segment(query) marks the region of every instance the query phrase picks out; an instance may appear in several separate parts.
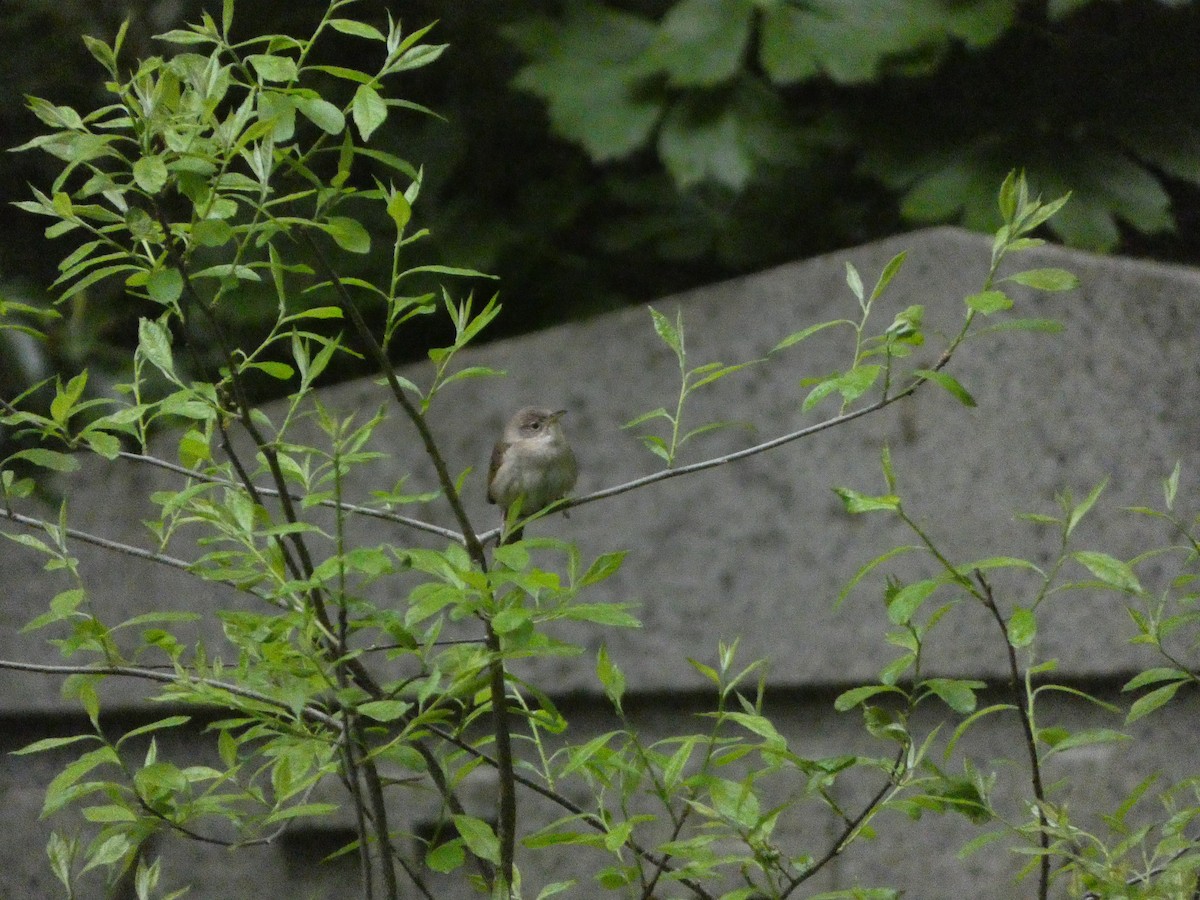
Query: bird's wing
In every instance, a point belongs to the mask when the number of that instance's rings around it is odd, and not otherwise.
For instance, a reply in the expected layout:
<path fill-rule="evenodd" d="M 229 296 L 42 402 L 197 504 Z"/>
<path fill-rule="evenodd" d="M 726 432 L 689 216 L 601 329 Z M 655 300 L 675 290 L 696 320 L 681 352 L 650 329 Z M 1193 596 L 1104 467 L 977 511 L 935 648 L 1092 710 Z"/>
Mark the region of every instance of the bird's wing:
<path fill-rule="evenodd" d="M 487 499 L 489 503 L 495 504 L 497 500 L 493 493 L 492 484 L 499 468 L 503 460 L 504 454 L 509 444 L 503 441 L 497 441 L 494 445 L 490 460 L 487 482 L 488 487 L 487 494 Z"/>

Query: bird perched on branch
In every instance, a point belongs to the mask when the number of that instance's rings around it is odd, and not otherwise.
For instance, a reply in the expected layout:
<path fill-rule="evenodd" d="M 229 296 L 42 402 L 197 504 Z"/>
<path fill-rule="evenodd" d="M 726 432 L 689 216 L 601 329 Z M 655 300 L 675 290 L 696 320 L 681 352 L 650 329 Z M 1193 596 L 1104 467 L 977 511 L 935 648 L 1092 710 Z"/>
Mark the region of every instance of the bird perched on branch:
<path fill-rule="evenodd" d="M 489 502 L 500 506 L 506 513 L 520 500 L 519 515 L 526 517 L 563 498 L 574 486 L 577 476 L 577 462 L 559 422 L 566 410 L 553 411 L 529 405 L 517 411 L 508 422 L 500 439 L 495 445 L 490 460 L 487 497 Z M 509 540 L 521 540 L 523 529 L 515 529 Z"/>

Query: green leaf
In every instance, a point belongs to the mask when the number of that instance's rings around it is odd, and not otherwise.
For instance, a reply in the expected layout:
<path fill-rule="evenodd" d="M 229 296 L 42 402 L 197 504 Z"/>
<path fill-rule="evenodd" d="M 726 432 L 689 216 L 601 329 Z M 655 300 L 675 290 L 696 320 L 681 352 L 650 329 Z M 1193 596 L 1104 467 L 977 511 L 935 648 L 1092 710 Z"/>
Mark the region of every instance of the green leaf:
<path fill-rule="evenodd" d="M 518 607 L 509 607 L 499 611 L 491 619 L 493 630 L 498 634 L 508 634 L 526 626 L 531 622 L 531 611 Z"/>
<path fill-rule="evenodd" d="M 184 715 L 175 715 L 133 729 L 123 734 L 116 744 L 118 748 L 128 740 L 141 735 L 164 729 L 177 727 L 191 721 L 191 717 Z"/>
<path fill-rule="evenodd" d="M 1181 461 L 1177 461 L 1169 477 L 1163 481 L 1163 486 L 1166 509 L 1170 510 L 1173 509 L 1176 496 L 1178 489 L 1181 472 Z"/>
<path fill-rule="evenodd" d="M 307 66 L 305 70 L 320 71 L 341 79 L 352 81 L 362 84 L 371 84 L 376 80 L 374 76 L 362 71 L 341 66 L 339 65 L 317 65 Z"/>
<path fill-rule="evenodd" d="M 223 219 L 208 218 L 197 221 L 192 229 L 193 239 L 201 246 L 215 247 L 222 246 L 230 240 L 234 234 L 232 226 Z"/>
<path fill-rule="evenodd" d="M 835 601 L 834 610 L 839 609 L 844 601 L 859 583 L 873 570 L 894 557 L 910 552 L 923 549 L 915 545 L 900 545 L 889 550 L 877 557 L 869 561 L 859 568 L 839 594 Z"/>
<path fill-rule="evenodd" d="M 359 714 L 380 722 L 390 722 L 403 718 L 412 707 L 412 704 L 404 701 L 392 700 L 379 700 L 362 703 L 356 708 Z"/>
<path fill-rule="evenodd" d="M 688 392 L 692 391 L 755 364 L 758 360 L 729 365 L 713 362 L 697 368 L 688 373 L 689 376 L 699 376 L 695 382 L 689 385 Z M 723 427 L 724 423 L 722 423 L 716 427 Z"/>
<path fill-rule="evenodd" d="M 647 421 L 658 418 L 663 418 L 673 422 L 673 417 L 665 408 L 660 408 L 644 413 L 625 423 L 620 428 L 627 429 L 642 424 Z"/>
<path fill-rule="evenodd" d="M 1105 728 L 1098 728 L 1084 730 L 1070 734 L 1053 743 L 1050 752 L 1054 753 L 1080 747 L 1131 740 L 1129 736 L 1116 730 Z"/>
<path fill-rule="evenodd" d="M 267 361 L 247 364 L 246 368 L 253 368 L 261 371 L 273 378 L 286 381 L 292 378 L 294 374 L 293 367 L 285 363 L 280 362 Z"/>
<path fill-rule="evenodd" d="M 403 232 L 411 218 L 412 212 L 411 205 L 402 192 L 396 190 L 390 198 L 387 207 L 387 213 L 394 223 L 398 232 Z"/>
<path fill-rule="evenodd" d="M 774 353 L 798 343 L 818 332 L 830 327 L 843 324 L 852 326 L 855 324 L 848 320 L 840 319 L 819 323 L 790 334 L 774 346 L 769 352 Z"/>
<path fill-rule="evenodd" d="M 340 307 L 334 306 L 320 306 L 301 310 L 286 317 L 283 321 L 291 321 L 299 319 L 340 319 L 344 317 L 344 312 Z"/>
<path fill-rule="evenodd" d="M 161 322 L 143 318 L 139 322 L 139 351 L 145 359 L 157 368 L 172 381 L 176 381 L 169 332 Z"/>
<path fill-rule="evenodd" d="M 897 510 L 900 506 L 900 497 L 893 495 L 869 496 L 845 487 L 834 487 L 834 492 L 840 497 L 847 512 L 854 514 L 882 510 Z"/>
<path fill-rule="evenodd" d="M 860 275 L 855 266 L 848 261 L 845 264 L 845 279 L 848 286 L 853 294 L 861 303 L 865 300 L 864 286 Z"/>
<path fill-rule="evenodd" d="M 881 296 L 901 268 L 906 259 L 907 251 L 902 251 L 892 258 L 883 269 L 871 294 L 869 301 L 873 302 Z"/>
<path fill-rule="evenodd" d="M 462 866 L 465 861 L 465 853 L 462 840 L 457 838 L 453 840 L 443 842 L 429 848 L 426 853 L 425 858 L 426 865 L 434 871 L 444 874 L 450 873 Z"/>
<path fill-rule="evenodd" d="M 274 55 L 257 54 L 248 56 L 246 60 L 261 80 L 269 82 L 291 82 L 297 79 L 298 73 L 295 61 L 289 57 Z"/>
<path fill-rule="evenodd" d="M 144 191 L 149 194 L 156 194 L 165 186 L 168 176 L 168 170 L 161 157 L 155 156 L 139 158 L 133 165 L 132 172 L 135 183 Z"/>
<path fill-rule="evenodd" d="M 370 252 L 371 242 L 370 235 L 362 224 L 353 218 L 338 216 L 330 216 L 321 227 L 329 234 L 339 246 L 350 252 L 364 254 Z"/>
<path fill-rule="evenodd" d="M 652 71 L 643 54 L 656 36 L 657 26 L 650 20 L 596 3 L 569 3 L 564 17 L 551 28 L 545 19 L 533 19 L 503 28 L 504 37 L 519 46 L 529 60 L 512 81 L 513 86 L 544 99 L 552 128 L 559 135 L 582 146 L 594 162 L 623 158 L 646 144 L 663 111 L 663 93 L 646 82 Z"/>
<path fill-rule="evenodd" d="M 339 108 L 333 104 L 319 98 L 310 98 L 297 95 L 291 98 L 297 110 L 319 128 L 327 133 L 334 135 L 340 134 L 345 127 L 345 117 Z"/>
<path fill-rule="evenodd" d="M 869 685 L 851 689 L 844 692 L 835 699 L 834 708 L 840 712 L 846 711 L 881 693 L 894 693 L 901 694 L 905 693 L 899 688 L 891 685 Z"/>
<path fill-rule="evenodd" d="M 1081 520 L 1092 508 L 1107 485 L 1109 480 L 1105 477 L 1096 485 L 1085 499 L 1071 509 L 1067 517 L 1066 534 L 1070 535 Z"/>
<path fill-rule="evenodd" d="M 554 882 L 545 886 L 539 893 L 536 900 L 547 900 L 551 897 L 569 889 L 577 883 L 574 879 L 568 881 Z"/>
<path fill-rule="evenodd" d="M 918 369 L 913 374 L 924 377 L 940 386 L 957 399 L 966 407 L 971 408 L 977 405 L 972 395 L 952 376 L 944 372 L 934 370 Z"/>
<path fill-rule="evenodd" d="M 802 407 L 806 412 L 835 391 L 839 392 L 846 403 L 852 402 L 871 388 L 883 370 L 881 365 L 859 365 L 846 372 L 825 379 L 816 385 L 803 402 Z"/>
<path fill-rule="evenodd" d="M 1170 680 L 1189 681 L 1190 677 L 1188 673 L 1180 669 L 1172 667 L 1157 667 L 1143 671 L 1129 680 L 1122 688 L 1123 692 L 1134 690 L 1150 684 Z"/>
<path fill-rule="evenodd" d="M 363 141 L 368 141 L 377 128 L 385 122 L 388 112 L 387 105 L 374 88 L 368 84 L 362 84 L 357 88 L 352 103 L 352 117 Z"/>
<path fill-rule="evenodd" d="M 655 330 L 659 336 L 672 350 L 678 358 L 683 359 L 683 339 L 680 330 L 682 326 L 681 313 L 676 313 L 680 328 L 673 325 L 667 317 L 652 307 L 648 307 L 652 318 Z"/>
<path fill-rule="evenodd" d="M 1040 290 L 1049 291 L 1061 291 L 1072 290 L 1078 287 L 1079 281 L 1077 277 L 1067 270 L 1056 268 L 1033 269 L 1015 273 L 1003 279 Z"/>
<path fill-rule="evenodd" d="M 985 682 L 955 679 L 934 678 L 925 680 L 922 685 L 940 698 L 956 712 L 963 714 L 971 713 L 976 708 L 976 698 L 975 691 L 986 687 Z"/>
<path fill-rule="evenodd" d="M 1075 551 L 1071 556 L 1086 567 L 1090 572 L 1107 585 L 1124 592 L 1134 594 L 1141 594 L 1143 589 L 1131 568 L 1123 562 L 1105 553 L 1092 551 Z"/>
<path fill-rule="evenodd" d="M 41 448 L 31 448 L 12 454 L 8 459 L 13 460 L 22 459 L 40 467 L 62 472 L 71 472 L 79 470 L 79 464 L 74 456 L 58 451 Z"/>
<path fill-rule="evenodd" d="M 1013 304 L 1012 300 L 1000 290 L 989 290 L 971 295 L 965 298 L 965 302 L 968 308 L 976 311 L 986 316 L 1001 311 L 1010 309 Z"/>
<path fill-rule="evenodd" d="M 580 587 L 597 583 L 610 577 L 618 571 L 628 551 L 617 551 L 603 554 L 594 561 L 579 581 Z"/>
<path fill-rule="evenodd" d="M 1037 622 L 1034 613 L 1027 608 L 1018 606 L 1011 615 L 1007 625 L 1008 639 L 1011 646 L 1018 649 L 1029 645 L 1035 639 L 1037 632 Z"/>
<path fill-rule="evenodd" d="M 356 20 L 340 18 L 332 18 L 327 20 L 327 24 L 334 29 L 342 33 L 384 43 L 388 40 L 378 29 L 368 24 Z"/>
<path fill-rule="evenodd" d="M 570 620 L 585 621 L 617 627 L 627 627 L 636 628 L 641 627 L 641 622 L 635 617 L 626 611 L 632 605 L 618 603 L 603 602 L 599 603 L 573 603 L 565 607 L 556 616 Z"/>
<path fill-rule="evenodd" d="M 454 815 L 453 819 L 455 826 L 469 850 L 477 856 L 495 864 L 500 862 L 499 842 L 490 826 L 482 820 L 468 815 Z"/>
<path fill-rule="evenodd" d="M 86 734 L 67 737 L 46 738 L 38 740 L 19 749 L 10 752 L 14 755 L 21 755 L 40 752 L 55 749 L 81 741 L 96 741 L 100 740 L 94 735 Z"/>
<path fill-rule="evenodd" d="M 754 0 L 681 0 L 670 7 L 660 24 L 659 31 L 648 53 L 649 60 L 665 71 L 672 85 L 680 87 L 710 87 L 731 79 L 741 68 L 746 45 L 749 41 L 755 6 Z"/>
<path fill-rule="evenodd" d="M 81 870 L 80 874 L 85 873 L 93 868 L 110 865 L 125 857 L 134 848 L 128 838 L 121 834 L 115 834 L 93 848 L 89 847 L 88 854 L 88 861 Z"/>
<path fill-rule="evenodd" d="M 1168 703 L 1181 687 L 1188 683 L 1188 679 L 1182 679 L 1159 687 L 1138 698 L 1131 706 L 1126 718 L 1126 724 L 1132 723 L 1148 715 Z"/>
<path fill-rule="evenodd" d="M 52 401 L 50 408 L 51 417 L 58 425 L 65 425 L 74 410 L 76 404 L 82 395 L 87 383 L 87 374 L 86 370 L 71 378 L 65 387 L 59 382 L 56 386 L 56 395 Z"/>
<path fill-rule="evenodd" d="M 271 825 L 283 821 L 288 821 L 303 817 L 319 817 L 328 816 L 341 808 L 335 803 L 323 802 L 325 803 L 305 803 L 283 808 L 272 813 L 264 820 L 263 825 Z"/>
<path fill-rule="evenodd" d="M 618 712 L 621 710 L 626 681 L 624 675 L 616 665 L 611 661 L 606 646 L 602 644 L 597 654 L 596 673 L 606 695 Z"/>
<path fill-rule="evenodd" d="M 939 581 L 929 579 L 907 585 L 895 593 L 887 602 L 887 611 L 889 619 L 894 625 L 903 625 L 907 624 L 926 599 L 934 593 L 939 586 Z"/>
<path fill-rule="evenodd" d="M 178 270 L 172 267 L 159 267 L 150 272 L 145 285 L 147 293 L 151 300 L 165 306 L 169 306 L 175 303 L 182 294 L 184 283 L 183 277 Z"/>

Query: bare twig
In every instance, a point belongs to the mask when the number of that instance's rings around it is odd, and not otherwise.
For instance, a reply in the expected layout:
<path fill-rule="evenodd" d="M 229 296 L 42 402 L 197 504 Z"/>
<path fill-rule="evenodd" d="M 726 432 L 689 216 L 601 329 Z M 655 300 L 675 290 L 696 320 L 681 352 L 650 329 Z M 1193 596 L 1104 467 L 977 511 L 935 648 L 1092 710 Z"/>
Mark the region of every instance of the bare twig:
<path fill-rule="evenodd" d="M 814 875 L 823 867 L 843 852 L 848 844 L 849 840 L 876 809 L 895 784 L 895 774 L 900 768 L 908 748 L 904 745 L 898 752 L 894 762 L 892 774 L 863 808 L 857 816 L 846 821 L 845 827 L 823 856 L 809 865 L 799 876 L 789 877 L 789 885 L 780 896 L 780 900 L 786 900 L 798 886 Z"/>
<path fill-rule="evenodd" d="M 68 527 L 60 530 L 67 536 L 73 539 L 128 556 L 153 562 L 190 573 L 194 564 L 178 558 L 120 542 L 76 529 Z M 24 515 L 11 510 L 0 508 L 0 516 L 27 527 L 40 530 L 59 529 L 59 526 L 38 518 Z M 231 582 L 221 582 L 234 586 Z"/>
<path fill-rule="evenodd" d="M 977 569 L 973 574 L 981 589 L 983 604 L 995 620 L 1003 636 L 1010 669 L 1010 682 L 1014 703 L 1020 718 L 1030 764 L 1030 773 L 1039 825 L 1039 842 L 1041 849 L 1038 895 L 1039 900 L 1047 900 L 1050 876 L 1049 833 L 1049 824 L 1045 811 L 1046 799 L 1041 772 L 1036 740 L 1027 701 L 1021 688 L 1023 682 L 1015 650 L 1009 638 L 1008 626 L 995 602 L 992 587 L 981 571 Z"/>
<path fill-rule="evenodd" d="M 460 543 L 465 543 L 462 534 L 452 529 L 410 517 L 375 508 L 342 502 L 340 508 L 347 513 L 386 521 L 429 533 Z M 191 469 L 151 455 L 122 451 L 118 455 L 125 459 L 149 465 L 209 483 L 232 487 L 241 487 L 238 483 Z M 260 485 L 255 488 L 259 494 L 278 498 L 279 493 L 276 489 Z M 317 505 L 328 508 L 334 508 L 338 505 L 335 500 L 323 499 Z M 292 493 L 292 502 L 301 502 L 302 497 Z"/>

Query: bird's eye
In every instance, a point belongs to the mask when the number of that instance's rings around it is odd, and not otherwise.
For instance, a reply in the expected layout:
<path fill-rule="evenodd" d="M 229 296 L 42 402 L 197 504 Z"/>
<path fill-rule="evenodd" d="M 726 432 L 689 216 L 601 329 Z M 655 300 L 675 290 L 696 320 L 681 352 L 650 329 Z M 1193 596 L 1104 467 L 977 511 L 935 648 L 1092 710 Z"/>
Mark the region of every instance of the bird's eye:
<path fill-rule="evenodd" d="M 541 422 L 535 421 L 530 424 L 530 426 L 534 431 L 541 429 Z"/>

